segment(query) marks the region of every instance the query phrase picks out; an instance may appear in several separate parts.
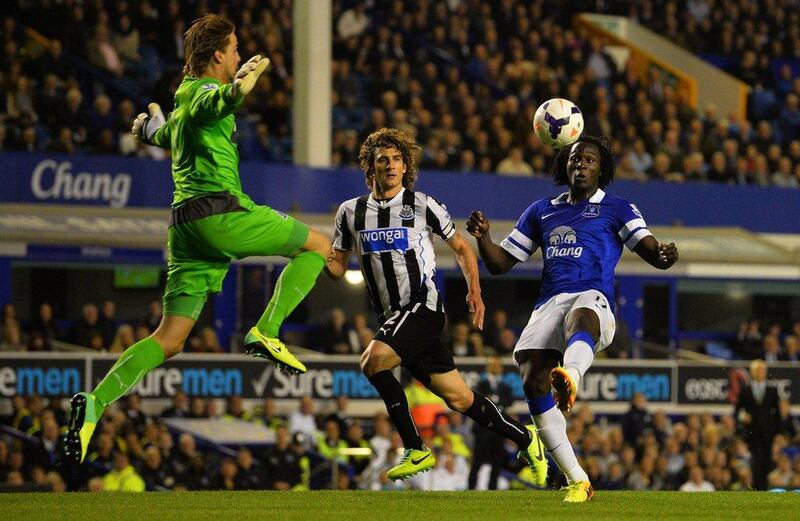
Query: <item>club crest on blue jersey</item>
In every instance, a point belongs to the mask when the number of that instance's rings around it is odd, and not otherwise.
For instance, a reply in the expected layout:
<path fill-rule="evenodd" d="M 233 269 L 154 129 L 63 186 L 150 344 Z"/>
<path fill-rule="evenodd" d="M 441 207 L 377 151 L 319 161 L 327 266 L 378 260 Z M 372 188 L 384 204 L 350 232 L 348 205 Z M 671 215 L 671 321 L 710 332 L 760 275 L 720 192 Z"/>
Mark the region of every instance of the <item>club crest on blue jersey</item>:
<path fill-rule="evenodd" d="M 577 241 L 577 235 L 571 227 L 567 226 L 559 226 L 551 231 L 549 237 L 548 241 L 550 245 L 545 251 L 545 258 L 550 259 L 556 257 L 572 257 L 577 258 L 581 256 L 583 251 L 583 246 L 573 246 Z"/>
<path fill-rule="evenodd" d="M 589 217 L 591 218 L 599 216 L 600 210 L 600 206 L 595 204 L 588 204 L 581 214 L 585 217 Z"/>
<path fill-rule="evenodd" d="M 409 248 L 408 235 L 408 229 L 404 227 L 399 228 L 389 228 L 366 230 L 360 231 L 360 236 L 363 253 L 372 253 L 397 251 L 403 253 Z"/>

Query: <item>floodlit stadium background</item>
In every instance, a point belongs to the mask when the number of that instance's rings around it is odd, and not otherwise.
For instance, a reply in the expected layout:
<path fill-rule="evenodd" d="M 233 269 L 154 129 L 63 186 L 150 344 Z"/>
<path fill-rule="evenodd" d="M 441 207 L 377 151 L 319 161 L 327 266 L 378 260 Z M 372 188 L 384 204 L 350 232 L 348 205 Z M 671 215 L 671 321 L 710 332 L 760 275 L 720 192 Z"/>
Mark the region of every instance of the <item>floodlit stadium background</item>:
<path fill-rule="evenodd" d="M 800 488 L 800 254 L 800 11 L 796 1 L 567 2 L 474 0 L 367 2 L 308 0 L 166 2 L 13 0 L 3 4 L 0 68 L 0 303 L 4 303 L 0 359 L 0 491 L 99 490 L 121 487 L 114 456 L 122 453 L 149 490 L 314 488 L 457 490 L 467 488 L 479 432 L 406 379 L 414 415 L 439 453 L 437 469 L 400 486 L 385 479 L 399 443 L 374 389 L 358 370 L 357 357 L 378 326 L 357 273 L 338 284 L 323 278 L 282 331 L 287 342 L 302 347 L 309 374 L 290 378 L 240 354 L 242 335 L 259 316 L 282 267 L 280 259 L 249 259 L 232 267 L 221 294 L 210 299 L 184 354 L 148 375 L 132 396 L 110 410 L 87 465 L 66 469 L 58 463 L 58 440 L 65 423 L 66 398 L 97 383 L 123 349 L 158 325 L 165 270 L 166 219 L 172 188 L 165 151 L 136 144 L 129 133 L 132 118 L 154 100 L 168 112 L 182 71 L 182 33 L 197 16 L 212 10 L 235 21 L 243 60 L 262 52 L 274 63 L 236 117 L 243 185 L 254 200 L 294 214 L 330 235 L 337 204 L 366 190 L 356 163 L 360 143 L 371 130 L 392 125 L 415 135 L 424 148 L 419 188 L 443 201 L 461 227 L 470 210 L 482 209 L 492 221 L 494 238 L 501 238 L 531 201 L 559 193 L 546 173 L 554 154 L 533 136 L 530 122 L 538 104 L 551 97 L 569 97 L 584 111 L 588 133 L 610 135 L 618 154 L 617 180 L 608 190 L 637 203 L 658 239 L 677 243 L 682 261 L 668 272 L 658 272 L 627 252 L 617 268 L 617 338 L 582 381 L 578 407 L 569 417 L 570 437 L 597 490 L 676 490 L 686 483 L 694 466 L 716 491 L 749 488 L 752 453 L 732 406 L 748 381 L 747 360 L 764 359 L 783 402 L 771 453 L 771 488 Z M 507 409 L 529 422 L 520 382 L 508 357 L 538 292 L 541 256 L 502 278 L 482 276 L 488 327 L 479 333 L 466 326 L 465 285 L 450 250 L 440 249 L 437 282 L 448 304 L 447 339 L 469 384 L 481 381 L 489 354 L 501 356 L 513 399 Z M 527 488 L 526 477 L 510 446 L 494 450 L 500 488 Z M 487 487 L 489 468 L 477 473 L 477 487 Z M 562 480 L 552 465 L 552 486 Z M 370 449 L 352 455 L 345 448 Z"/>

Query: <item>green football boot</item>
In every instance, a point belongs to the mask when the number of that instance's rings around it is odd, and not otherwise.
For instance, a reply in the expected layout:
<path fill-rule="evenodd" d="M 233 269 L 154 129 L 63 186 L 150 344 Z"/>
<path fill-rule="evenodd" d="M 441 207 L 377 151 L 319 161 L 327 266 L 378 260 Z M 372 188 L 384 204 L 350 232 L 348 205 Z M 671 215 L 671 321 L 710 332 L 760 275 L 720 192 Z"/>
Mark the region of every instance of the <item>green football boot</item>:
<path fill-rule="evenodd" d="M 77 463 L 82 463 L 87 455 L 89 445 L 94 431 L 103 413 L 104 408 L 92 393 L 80 392 L 71 399 L 71 411 L 68 431 L 65 436 L 64 452 L 67 457 Z"/>
<path fill-rule="evenodd" d="M 518 452 L 518 456 L 525 458 L 532 473 L 533 482 L 535 486 L 544 488 L 546 486 L 548 473 L 548 463 L 544 448 L 539 438 L 533 425 L 525 426 L 531 434 L 531 441 L 526 450 Z"/>
<path fill-rule="evenodd" d="M 419 473 L 428 471 L 435 466 L 435 457 L 432 451 L 425 447 L 423 450 L 413 449 L 405 449 L 399 463 L 388 471 L 387 476 L 390 480 L 405 480 Z"/>
<path fill-rule="evenodd" d="M 265 359 L 271 361 L 282 371 L 292 374 L 301 374 L 307 371 L 306 366 L 295 357 L 281 341 L 276 338 L 269 338 L 262 334 L 256 327 L 252 327 L 245 338 L 244 345 L 247 354 L 256 357 Z"/>

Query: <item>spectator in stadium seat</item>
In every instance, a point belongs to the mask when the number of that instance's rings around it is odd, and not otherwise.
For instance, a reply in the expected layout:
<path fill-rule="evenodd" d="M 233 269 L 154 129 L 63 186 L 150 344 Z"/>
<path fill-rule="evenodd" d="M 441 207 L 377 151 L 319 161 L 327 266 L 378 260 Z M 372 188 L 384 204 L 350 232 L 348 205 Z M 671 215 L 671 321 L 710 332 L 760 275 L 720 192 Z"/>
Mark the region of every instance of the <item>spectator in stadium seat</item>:
<path fill-rule="evenodd" d="M 2 329 L 2 335 L 0 335 L 0 343 L 9 345 L 18 348 L 22 347 L 22 342 L 21 329 L 17 317 L 16 307 L 11 303 L 7 303 L 3 306 Z"/>
<path fill-rule="evenodd" d="M 470 327 L 466 322 L 457 322 L 452 328 L 449 348 L 454 356 L 470 356 L 474 355 L 469 341 Z"/>
<path fill-rule="evenodd" d="M 36 123 L 39 118 L 34 107 L 33 95 L 31 89 L 31 83 L 29 78 L 21 74 L 12 87 L 7 90 L 5 98 L 5 105 L 8 118 L 22 122 L 24 121 L 30 124 Z"/>
<path fill-rule="evenodd" d="M 430 490 L 466 490 L 467 486 L 469 471 L 469 467 L 465 457 L 455 452 L 451 440 L 445 439 L 442 443 L 439 453 L 436 466 L 431 473 L 429 483 L 426 488 Z"/>
<path fill-rule="evenodd" d="M 44 335 L 48 339 L 58 340 L 62 338 L 63 333 L 54 316 L 52 305 L 48 302 L 44 302 L 39 305 L 37 317 L 33 321 L 30 328 L 30 332 L 38 331 Z"/>
<path fill-rule="evenodd" d="M 78 149 L 73 139 L 73 133 L 71 129 L 67 127 L 61 127 L 57 133 L 56 139 L 52 140 L 48 151 L 64 154 L 72 154 L 78 151 Z"/>
<path fill-rule="evenodd" d="M 139 433 L 143 432 L 144 428 L 151 420 L 141 409 L 141 397 L 136 392 L 129 394 L 126 398 L 124 411 L 127 421 L 129 421 L 135 430 Z"/>
<path fill-rule="evenodd" d="M 139 53 L 140 41 L 139 31 L 132 25 L 131 19 L 129 14 L 126 13 L 118 18 L 116 29 L 111 35 L 111 41 L 112 45 L 125 64 L 136 64 L 141 61 L 141 57 Z"/>
<path fill-rule="evenodd" d="M 26 349 L 29 352 L 35 352 L 50 351 L 51 347 L 47 338 L 41 333 L 37 331 L 34 331 L 29 334 Z"/>
<path fill-rule="evenodd" d="M 325 421 L 323 431 L 317 434 L 316 443 L 317 449 L 320 455 L 329 460 L 337 459 L 340 464 L 347 464 L 347 456 L 338 454 L 338 450 L 347 447 L 347 442 L 342 437 L 342 433 L 337 422 L 331 418 Z"/>
<path fill-rule="evenodd" d="M 147 314 L 144 319 L 144 323 L 152 334 L 160 323 L 163 311 L 161 300 L 154 299 L 149 302 Z"/>
<path fill-rule="evenodd" d="M 348 341 L 352 353 L 359 353 L 363 352 L 365 346 L 362 346 L 361 335 L 370 335 L 370 340 L 374 333 L 369 327 L 369 322 L 365 313 L 355 313 L 350 322 L 350 326 L 348 330 Z"/>
<path fill-rule="evenodd" d="M 635 446 L 639 445 L 640 438 L 645 429 L 651 427 L 652 420 L 652 416 L 647 410 L 647 400 L 644 394 L 638 392 L 633 394 L 630 404 L 630 409 L 622 416 L 622 423 L 623 435 L 625 442 Z"/>
<path fill-rule="evenodd" d="M 183 432 L 178 439 L 178 446 L 168 460 L 171 474 L 175 477 L 176 483 L 183 486 L 187 486 L 188 482 L 191 481 L 191 475 L 193 468 L 193 459 L 199 456 L 196 446 L 195 438 L 189 432 Z"/>
<path fill-rule="evenodd" d="M 74 87 L 67 90 L 65 97 L 66 101 L 65 105 L 59 113 L 59 124 L 70 129 L 72 133 L 72 140 L 76 145 L 81 146 L 85 145 L 88 139 L 88 130 L 90 126 L 90 122 L 83 104 L 83 93 Z"/>
<path fill-rule="evenodd" d="M 787 95 L 784 101 L 784 105 L 780 112 L 778 125 L 780 126 L 784 144 L 800 138 L 800 96 L 792 92 Z"/>
<path fill-rule="evenodd" d="M 348 428 L 353 422 L 354 420 L 347 411 L 349 403 L 348 398 L 344 395 L 340 395 L 335 397 L 333 412 L 326 416 L 325 421 L 332 420 L 336 422 L 339 425 L 341 433 L 346 433 Z"/>
<path fill-rule="evenodd" d="M 207 416 L 206 408 L 206 404 L 205 400 L 201 397 L 193 397 L 191 400 L 190 408 L 188 417 L 193 419 L 206 418 Z"/>
<path fill-rule="evenodd" d="M 28 465 L 39 465 L 47 471 L 55 470 L 59 467 L 60 461 L 60 455 L 63 449 L 63 442 L 57 422 L 52 418 L 42 421 L 42 428 L 40 433 L 38 433 L 38 443 L 30 452 L 26 458 Z"/>
<path fill-rule="evenodd" d="M 151 491 L 158 491 L 173 488 L 175 480 L 165 462 L 163 461 L 162 456 L 158 448 L 154 446 L 149 446 L 144 453 L 144 460 L 140 470 L 140 475 L 144 481 L 146 490 Z"/>
<path fill-rule="evenodd" d="M 498 343 L 495 347 L 495 353 L 500 356 L 504 356 L 512 353 L 517 340 L 517 335 L 512 329 L 508 328 L 502 330 L 498 339 Z"/>
<path fill-rule="evenodd" d="M 794 477 L 790 458 L 785 453 L 779 453 L 776 458 L 776 468 L 769 473 L 767 479 L 768 486 L 771 488 L 789 488 Z"/>
<path fill-rule="evenodd" d="M 252 453 L 247 447 L 241 447 L 237 454 L 236 464 L 238 469 L 235 479 L 236 489 L 241 490 L 260 490 L 265 488 L 262 474 L 256 469 Z"/>
<path fill-rule="evenodd" d="M 293 445 L 290 433 L 286 426 L 280 425 L 276 430 L 276 440 L 274 445 L 265 450 L 262 458 L 264 473 L 264 480 L 266 487 L 276 490 L 289 490 L 301 483 L 301 476 L 303 472 L 298 454 Z"/>
<path fill-rule="evenodd" d="M 499 175 L 516 176 L 532 176 L 534 173 L 533 168 L 526 162 L 523 159 L 522 149 L 516 146 L 511 148 L 509 155 L 502 160 L 497 166 L 496 170 Z"/>
<path fill-rule="evenodd" d="M 315 401 L 309 396 L 300 397 L 300 408 L 290 413 L 288 420 L 288 425 L 290 433 L 294 435 L 299 432 L 303 434 L 312 440 L 316 438 L 318 432 L 315 415 Z"/>
<path fill-rule="evenodd" d="M 800 184 L 797 178 L 793 174 L 793 165 L 791 160 L 788 157 L 782 156 L 778 162 L 777 169 L 772 174 L 770 179 L 772 184 L 776 186 L 790 188 L 797 188 Z"/>
<path fill-rule="evenodd" d="M 698 464 L 689 471 L 690 479 L 683 484 L 682 484 L 679 490 L 682 492 L 714 492 L 715 490 L 713 484 L 706 480 L 703 469 Z"/>
<path fill-rule="evenodd" d="M 486 344 L 490 346 L 495 347 L 500 344 L 500 335 L 508 328 L 508 314 L 505 309 L 499 308 L 492 313 L 491 318 L 485 328 L 483 334 Z"/>
<path fill-rule="evenodd" d="M 318 346 L 324 353 L 339 354 L 347 354 L 351 352 L 351 348 L 349 344 L 349 329 L 346 316 L 344 312 L 341 308 L 335 307 L 330 310 L 330 314 L 328 319 L 320 329 L 318 334 L 319 338 L 318 342 Z"/>
<path fill-rule="evenodd" d="M 32 65 L 32 68 L 35 72 L 35 76 L 40 78 L 52 73 L 60 82 L 65 81 L 74 75 L 74 69 L 67 61 L 63 54 L 63 46 L 61 40 L 53 37 L 44 51 L 36 60 Z M 45 85 L 52 85 L 52 82 L 45 81 Z M 40 113 L 44 116 L 44 112 Z"/>
<path fill-rule="evenodd" d="M 784 337 L 783 351 L 780 358 L 781 361 L 791 362 L 795 364 L 800 363 L 800 342 L 797 336 L 790 334 Z"/>
<path fill-rule="evenodd" d="M 168 418 L 185 418 L 189 417 L 189 402 L 186 394 L 178 389 L 172 399 L 172 405 L 161 413 L 161 417 Z"/>
<path fill-rule="evenodd" d="M 626 481 L 626 488 L 632 490 L 662 490 L 663 484 L 659 478 L 655 475 L 655 460 L 651 457 L 644 457 L 635 471 L 631 473 Z"/>
<path fill-rule="evenodd" d="M 286 425 L 286 419 L 278 414 L 274 399 L 270 398 L 265 398 L 261 405 L 256 407 L 253 411 L 251 418 L 251 421 L 263 425 L 268 428 L 274 430 L 280 425 Z"/>
<path fill-rule="evenodd" d="M 772 467 L 771 452 L 772 443 L 780 422 L 778 391 L 773 387 L 769 386 L 767 382 L 767 366 L 763 360 L 754 360 L 750 365 L 750 373 L 751 381 L 749 385 L 741 389 L 734 411 L 734 416 L 742 429 L 752 455 L 751 465 L 753 477 L 753 487 L 758 490 L 765 490 L 767 486 L 767 475 Z"/>
<path fill-rule="evenodd" d="M 109 348 L 109 352 L 114 353 L 120 353 L 122 352 L 135 343 L 134 328 L 129 324 L 121 324 L 117 329 L 116 334 L 111 343 Z"/>
<path fill-rule="evenodd" d="M 360 2 L 356 2 L 354 6 L 344 11 L 337 21 L 336 26 L 338 37 L 344 40 L 359 36 L 366 30 L 369 25 L 369 17 L 366 12 L 366 5 Z"/>
<path fill-rule="evenodd" d="M 778 335 L 774 334 L 767 334 L 762 341 L 762 349 L 763 351 L 761 357 L 768 363 L 778 362 L 780 358 L 779 348 L 780 350 L 780 341 Z"/>
<path fill-rule="evenodd" d="M 226 412 L 224 416 L 225 420 L 234 419 L 239 419 L 245 421 L 250 421 L 250 414 L 244 407 L 244 403 L 242 397 L 237 395 L 229 396 L 226 407 Z"/>
<path fill-rule="evenodd" d="M 227 457 L 222 460 L 220 468 L 216 475 L 213 477 L 210 485 L 212 490 L 238 490 L 236 478 L 238 473 L 238 467 L 234 459 Z"/>
<path fill-rule="evenodd" d="M 98 22 L 94 29 L 94 35 L 87 47 L 87 54 L 88 58 L 92 64 L 116 77 L 122 76 L 124 69 L 124 65 L 119 55 L 110 40 L 110 31 L 107 25 Z"/>
<path fill-rule="evenodd" d="M 348 447 L 352 448 L 369 449 L 370 445 L 364 436 L 364 430 L 360 420 L 354 420 L 347 428 L 345 438 Z M 362 484 L 362 474 L 368 466 L 371 459 L 371 455 L 352 455 L 348 457 L 348 462 L 352 473 L 356 478 L 356 483 Z"/>
<path fill-rule="evenodd" d="M 201 329 L 199 337 L 199 341 L 195 344 L 191 344 L 189 349 L 186 349 L 187 352 L 208 353 L 215 354 L 225 353 L 226 351 L 220 343 L 216 330 L 210 326 L 206 326 Z"/>
<path fill-rule="evenodd" d="M 781 399 L 779 402 L 779 410 L 780 422 L 776 432 L 784 435 L 789 439 L 794 441 L 794 445 L 797 445 L 798 440 L 794 438 L 800 433 L 800 418 L 793 417 L 791 411 L 791 402 L 787 399 Z"/>
<path fill-rule="evenodd" d="M 105 475 L 102 479 L 103 490 L 108 491 L 137 492 L 143 492 L 145 489 L 145 482 L 130 463 L 128 455 L 120 450 L 114 453 L 114 466 L 112 471 Z"/>
<path fill-rule="evenodd" d="M 507 460 L 507 456 L 504 448 L 505 439 L 491 431 L 475 424 L 473 428 L 474 442 L 474 455 L 468 481 L 468 485 L 471 490 L 476 488 L 478 472 L 485 465 L 489 465 L 491 470 L 488 485 L 488 490 L 496 490 L 498 476 Z M 502 410 L 510 406 L 514 402 L 511 388 L 502 381 L 503 371 L 502 360 L 497 357 L 488 357 L 486 366 L 486 370 L 480 382 L 476 385 L 476 390 L 486 396 Z"/>

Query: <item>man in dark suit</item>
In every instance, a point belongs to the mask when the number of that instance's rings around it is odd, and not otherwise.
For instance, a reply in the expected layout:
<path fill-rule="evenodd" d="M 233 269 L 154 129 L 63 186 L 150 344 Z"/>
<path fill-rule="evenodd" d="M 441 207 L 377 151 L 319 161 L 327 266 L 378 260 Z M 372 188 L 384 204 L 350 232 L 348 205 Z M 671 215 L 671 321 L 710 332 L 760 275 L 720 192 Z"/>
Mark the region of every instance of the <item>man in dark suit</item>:
<path fill-rule="evenodd" d="M 473 461 L 469 476 L 469 489 L 475 489 L 477 481 L 478 472 L 484 464 L 490 465 L 491 469 L 488 489 L 496 490 L 498 475 L 507 462 L 507 452 L 505 446 L 505 438 L 486 428 L 475 424 L 473 430 L 475 439 Z M 487 361 L 486 372 L 481 380 L 477 385 L 475 389 L 497 405 L 501 410 L 509 406 L 514 402 L 511 388 L 502 381 L 503 369 L 501 359 L 497 357 L 489 357 Z"/>
<path fill-rule="evenodd" d="M 767 475 L 772 468 L 771 453 L 773 439 L 780 425 L 779 400 L 778 394 L 775 388 L 768 385 L 767 378 L 767 364 L 762 360 L 754 360 L 750 365 L 750 372 L 751 378 L 750 385 L 741 389 L 735 408 L 734 415 L 749 447 L 751 454 L 751 467 L 753 479 L 753 487 L 758 490 L 767 490 Z"/>

